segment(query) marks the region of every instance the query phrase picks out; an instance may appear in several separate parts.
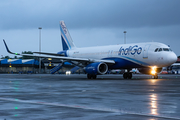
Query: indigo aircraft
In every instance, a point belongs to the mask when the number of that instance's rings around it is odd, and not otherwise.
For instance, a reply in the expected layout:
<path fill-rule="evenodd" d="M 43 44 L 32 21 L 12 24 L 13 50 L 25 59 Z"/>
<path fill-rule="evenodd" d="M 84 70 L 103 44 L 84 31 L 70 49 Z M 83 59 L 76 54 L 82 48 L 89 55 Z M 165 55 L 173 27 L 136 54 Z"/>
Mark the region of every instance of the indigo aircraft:
<path fill-rule="evenodd" d="M 137 43 L 127 44 L 112 45 L 91 47 L 77 48 L 72 40 L 64 21 L 60 21 L 60 26 L 62 45 L 63 50 L 55 54 L 56 53 L 36 52 L 32 52 L 35 53 L 31 55 L 29 54 L 22 54 L 14 53 L 9 50 L 5 41 L 3 40 L 7 50 L 9 53 L 18 55 L 33 56 L 41 58 L 49 58 L 58 59 L 62 62 L 59 65 L 52 69 L 52 73 L 54 73 L 60 69 L 62 68 L 64 62 L 68 62 L 76 66 L 77 69 L 81 68 L 85 69 L 84 70 L 87 74 L 87 78 L 90 79 L 96 79 L 97 75 L 101 75 L 106 74 L 109 70 L 118 69 L 125 69 L 125 73 L 123 74 L 123 78 L 126 79 L 131 79 L 132 77 L 132 72 L 130 72 L 133 68 L 137 68 L 141 73 L 146 74 L 152 75 L 153 78 L 156 79 L 158 78 L 158 74 L 162 69 L 162 67 L 169 66 L 175 62 L 176 62 L 177 58 L 176 54 L 173 52 L 169 46 L 162 43 L 156 42 Z"/>

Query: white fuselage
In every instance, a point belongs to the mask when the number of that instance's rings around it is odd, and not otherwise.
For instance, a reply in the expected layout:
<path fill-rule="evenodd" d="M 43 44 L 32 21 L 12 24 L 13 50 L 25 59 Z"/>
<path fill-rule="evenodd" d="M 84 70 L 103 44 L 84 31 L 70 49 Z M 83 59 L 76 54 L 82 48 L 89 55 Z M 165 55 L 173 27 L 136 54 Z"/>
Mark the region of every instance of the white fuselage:
<path fill-rule="evenodd" d="M 115 60 L 115 62 L 118 62 L 119 60 L 119 64 L 127 64 L 131 63 L 132 68 L 137 67 L 137 65 L 144 67 L 148 67 L 155 66 L 160 68 L 161 67 L 168 66 L 176 62 L 177 58 L 176 54 L 172 51 L 170 49 L 167 45 L 161 43 L 155 42 L 149 42 L 147 43 L 141 43 L 125 44 L 115 45 L 103 46 L 89 47 L 79 48 L 67 50 L 67 56 L 70 57 L 84 58 L 95 59 L 102 59 Z M 155 52 L 155 48 L 156 49 L 158 48 L 158 51 Z M 161 47 L 162 51 L 160 50 L 159 50 Z"/>

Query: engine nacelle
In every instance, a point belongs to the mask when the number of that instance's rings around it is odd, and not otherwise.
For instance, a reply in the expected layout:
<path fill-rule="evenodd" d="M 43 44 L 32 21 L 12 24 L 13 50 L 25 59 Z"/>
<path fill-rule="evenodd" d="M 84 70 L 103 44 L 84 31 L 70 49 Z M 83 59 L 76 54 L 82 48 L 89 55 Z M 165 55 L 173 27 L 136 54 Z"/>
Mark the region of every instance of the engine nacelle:
<path fill-rule="evenodd" d="M 152 72 L 152 68 L 138 68 L 138 71 L 143 74 L 145 74 L 152 75 L 151 70 Z M 156 73 L 160 73 L 162 69 L 163 68 L 156 68 Z"/>
<path fill-rule="evenodd" d="M 98 74 L 104 74 L 108 71 L 108 67 L 106 63 L 98 62 L 94 63 L 92 63 L 87 65 L 85 68 L 86 73 L 91 74 L 97 75 Z"/>

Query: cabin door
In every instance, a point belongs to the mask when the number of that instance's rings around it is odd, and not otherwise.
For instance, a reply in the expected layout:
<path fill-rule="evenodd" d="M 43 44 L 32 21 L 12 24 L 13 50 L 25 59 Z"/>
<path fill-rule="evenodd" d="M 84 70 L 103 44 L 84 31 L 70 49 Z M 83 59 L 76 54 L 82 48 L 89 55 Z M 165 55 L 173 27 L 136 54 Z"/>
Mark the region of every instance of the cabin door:
<path fill-rule="evenodd" d="M 148 59 L 148 51 L 151 44 L 146 44 L 148 45 L 145 45 L 143 52 L 143 59 Z"/>
<path fill-rule="evenodd" d="M 108 55 L 108 57 L 112 57 L 113 55 L 113 50 L 109 50 Z"/>

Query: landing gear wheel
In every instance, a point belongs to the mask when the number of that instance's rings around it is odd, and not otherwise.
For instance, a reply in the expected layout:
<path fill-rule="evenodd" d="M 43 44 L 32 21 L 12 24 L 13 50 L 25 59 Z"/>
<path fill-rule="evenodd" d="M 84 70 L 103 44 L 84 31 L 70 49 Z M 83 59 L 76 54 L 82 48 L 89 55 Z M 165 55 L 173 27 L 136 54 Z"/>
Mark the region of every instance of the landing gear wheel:
<path fill-rule="evenodd" d="M 158 79 L 158 75 L 156 75 L 155 74 L 154 79 Z"/>
<path fill-rule="evenodd" d="M 87 78 L 89 79 L 93 78 L 91 79 L 96 79 L 97 77 L 97 75 L 89 74 L 87 74 Z"/>
<path fill-rule="evenodd" d="M 132 77 L 132 73 L 128 73 L 128 79 L 131 79 Z"/>
<path fill-rule="evenodd" d="M 91 74 L 87 74 L 87 78 L 90 79 L 91 79 L 92 75 Z"/>
<path fill-rule="evenodd" d="M 95 79 L 97 78 L 97 75 L 92 75 L 92 78 Z"/>
<path fill-rule="evenodd" d="M 123 74 L 123 78 L 126 79 L 131 79 L 132 77 L 132 73 L 128 72 L 126 72 Z"/>
<path fill-rule="evenodd" d="M 124 79 L 127 79 L 128 78 L 128 74 L 126 73 L 124 73 L 123 76 Z"/>
<path fill-rule="evenodd" d="M 154 79 L 158 79 L 158 75 L 156 74 L 157 75 L 153 75 L 152 78 Z"/>

